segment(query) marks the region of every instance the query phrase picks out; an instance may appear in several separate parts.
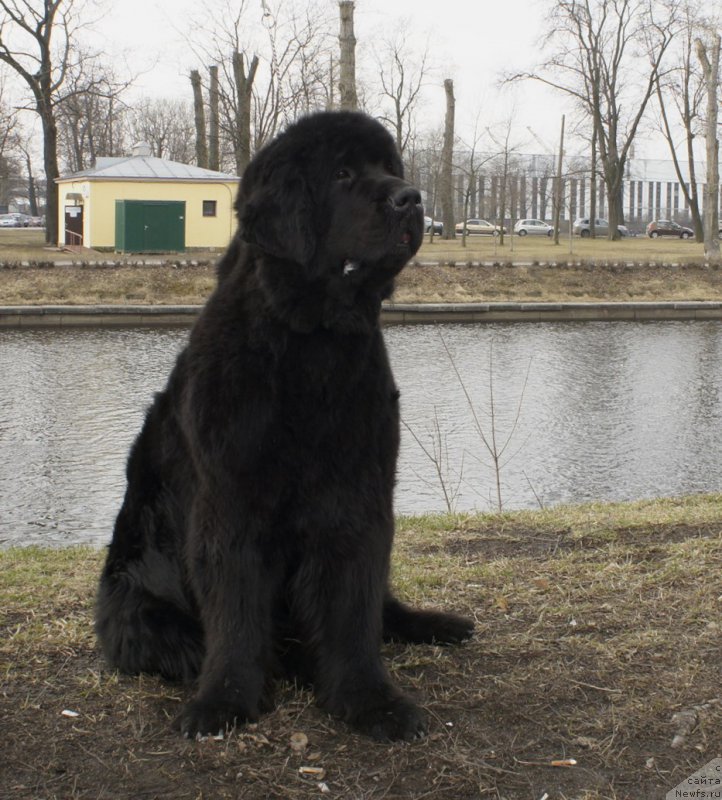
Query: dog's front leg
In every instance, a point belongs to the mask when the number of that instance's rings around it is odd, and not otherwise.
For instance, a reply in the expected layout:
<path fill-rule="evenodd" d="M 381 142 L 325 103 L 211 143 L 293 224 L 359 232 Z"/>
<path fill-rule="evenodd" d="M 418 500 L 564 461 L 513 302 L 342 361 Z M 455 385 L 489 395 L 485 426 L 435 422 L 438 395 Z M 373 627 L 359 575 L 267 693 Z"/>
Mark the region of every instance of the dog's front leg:
<path fill-rule="evenodd" d="M 272 625 L 270 617 L 275 580 L 271 568 L 264 564 L 259 547 L 258 526 L 249 525 L 239 531 L 238 508 L 232 514 L 228 508 L 198 496 L 195 500 L 189 538 L 189 568 L 205 634 L 205 656 L 199 678 L 197 693 L 179 716 L 177 723 L 185 736 L 216 734 L 234 726 L 258 718 L 267 682 Z"/>
<path fill-rule="evenodd" d="M 340 558 L 329 561 L 308 559 L 297 576 L 296 616 L 301 619 L 306 638 L 315 654 L 315 673 L 313 681 L 320 705 L 358 730 L 380 740 L 414 739 L 424 735 L 427 727 L 422 713 L 392 682 L 381 660 L 382 607 L 385 567 L 364 556 L 355 558 Z"/>

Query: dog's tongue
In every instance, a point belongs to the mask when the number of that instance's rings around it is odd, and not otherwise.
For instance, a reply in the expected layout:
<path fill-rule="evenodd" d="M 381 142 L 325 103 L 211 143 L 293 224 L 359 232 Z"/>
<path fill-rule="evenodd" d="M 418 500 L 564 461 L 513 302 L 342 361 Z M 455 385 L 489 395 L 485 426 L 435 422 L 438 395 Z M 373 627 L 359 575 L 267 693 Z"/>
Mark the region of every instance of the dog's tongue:
<path fill-rule="evenodd" d="M 401 243 L 406 245 L 410 244 L 411 240 L 411 234 L 408 232 L 404 232 L 401 237 Z"/>

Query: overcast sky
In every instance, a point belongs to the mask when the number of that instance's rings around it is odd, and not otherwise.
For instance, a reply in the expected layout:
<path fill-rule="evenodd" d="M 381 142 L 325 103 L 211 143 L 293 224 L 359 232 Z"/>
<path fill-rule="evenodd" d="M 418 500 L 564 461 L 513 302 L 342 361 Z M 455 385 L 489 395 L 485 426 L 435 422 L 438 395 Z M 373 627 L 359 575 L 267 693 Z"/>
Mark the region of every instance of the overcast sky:
<path fill-rule="evenodd" d="M 356 0 L 354 17 L 360 81 L 374 41 L 406 24 L 410 43 L 420 51 L 427 41 L 434 69 L 424 100 L 422 129 L 442 125 L 445 106 L 442 79 L 453 78 L 456 98 L 457 134 L 470 142 L 475 126 L 495 130 L 512 116 L 517 144 L 529 153 L 556 150 L 562 113 L 567 113 L 567 127 L 571 121 L 572 110 L 567 98 L 534 82 L 499 86 L 502 73 L 532 68 L 540 59 L 539 38 L 544 28 L 544 10 L 549 8 L 548 0 L 373 0 Z M 95 26 L 99 34 L 97 43 L 112 56 L 126 55 L 133 69 L 142 72 L 136 83 L 135 93 L 191 99 L 188 70 L 205 67 L 189 50 L 188 41 L 201 39 L 194 31 L 202 7 L 224 8 L 224 0 L 122 0 L 108 3 L 108 12 Z M 261 23 L 263 0 L 246 0 L 248 25 Z M 337 31 L 338 0 L 319 0 Z M 640 142 L 637 155 L 664 156 L 659 147 Z"/>

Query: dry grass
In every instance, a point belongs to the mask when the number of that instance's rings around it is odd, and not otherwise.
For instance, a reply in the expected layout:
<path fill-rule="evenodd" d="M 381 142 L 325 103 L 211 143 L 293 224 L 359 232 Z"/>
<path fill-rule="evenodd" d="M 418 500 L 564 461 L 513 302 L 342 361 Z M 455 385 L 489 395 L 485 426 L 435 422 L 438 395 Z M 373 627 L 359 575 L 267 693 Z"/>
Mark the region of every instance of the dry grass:
<path fill-rule="evenodd" d="M 6 736 L 0 774 L 3 797 L 12 798 L 278 798 L 399 798 L 539 800 L 546 791 L 551 800 L 657 800 L 685 777 L 722 752 L 722 702 L 719 679 L 722 546 L 722 495 L 624 505 L 598 505 L 492 516 L 429 517 L 400 520 L 393 576 L 401 594 L 414 602 L 446 606 L 476 617 L 478 630 L 473 642 L 460 648 L 390 646 L 385 652 L 397 682 L 421 701 L 430 718 L 430 737 L 415 745 L 378 745 L 354 734 L 316 709 L 309 694 L 281 685 L 277 709 L 254 725 L 222 741 L 186 742 L 170 730 L 170 720 L 189 691 L 149 677 L 124 677 L 106 669 L 95 650 L 91 627 L 92 595 L 102 556 L 91 550 L 13 550 L 0 553 L 0 599 L 4 629 L 0 644 L 0 711 Z M 679 747 L 670 746 L 677 727 L 671 715 L 688 709 L 695 723 Z M 289 746 L 292 732 L 304 731 L 309 741 L 306 751 L 296 755 Z M 324 779 L 303 778 L 297 769 L 303 765 L 323 768 Z M 551 760 L 575 758 L 576 767 L 551 767 Z M 79 712 L 75 718 L 61 716 L 64 708 Z"/>
<path fill-rule="evenodd" d="M 167 260 L 187 259 L 203 262 L 211 262 L 218 258 L 220 251 L 215 249 L 193 251 L 185 254 L 151 255 L 125 254 L 87 250 L 80 252 L 70 252 L 55 246 L 46 245 L 43 230 L 28 228 L 0 228 L 0 265 L 15 264 L 23 262 L 42 264 L 64 263 L 71 261 L 78 263 L 99 262 L 116 263 L 133 263 L 143 260 L 157 262 Z"/>
<path fill-rule="evenodd" d="M 634 238 L 619 242 L 573 239 L 571 256 L 568 240 L 557 246 L 544 237 L 508 238 L 503 248 L 488 237 L 473 237 L 463 249 L 460 241 L 427 240 L 412 264 L 398 277 L 395 302 L 591 301 L 722 300 L 722 269 L 703 263 L 702 246 L 690 241 Z M 56 304 L 202 304 L 215 284 L 214 265 L 219 253 L 209 252 L 150 258 L 142 265 L 143 256 L 89 253 L 78 255 L 42 248 L 41 231 L 21 229 L 0 229 L 0 304 L 13 305 Z M 71 258 L 75 264 L 56 265 Z"/>
<path fill-rule="evenodd" d="M 433 302 L 462 303 L 466 302 L 533 301 L 569 302 L 592 301 L 722 300 L 722 270 L 696 265 L 681 267 L 658 267 L 613 265 L 497 267 L 493 266 L 409 265 L 398 278 L 394 301 L 400 303 Z M 0 269 L 0 305 L 77 304 L 202 304 L 215 284 L 215 273 L 212 265 L 183 266 L 167 265 L 91 267 L 84 266 L 66 267 Z"/>
<path fill-rule="evenodd" d="M 203 303 L 215 284 L 215 270 L 209 265 L 180 267 L 170 264 L 163 265 L 94 267 L 90 266 L 78 266 L 35 268 L 0 269 L 0 305 L 19 305 L 66 304 L 73 305 L 96 304 L 157 304 L 170 305 Z"/>
<path fill-rule="evenodd" d="M 493 237 L 483 236 L 467 237 L 467 247 L 462 246 L 461 238 L 446 241 L 435 236 L 431 243 L 428 236 L 418 255 L 417 259 L 438 262 L 491 261 L 524 263 L 545 262 L 565 263 L 580 261 L 608 262 L 613 261 L 643 263 L 671 263 L 684 264 L 704 262 L 703 245 L 690 240 L 670 239 L 652 240 L 645 236 L 631 237 L 614 242 L 603 239 L 584 239 L 577 237 L 561 237 L 559 246 L 546 237 L 531 236 L 521 237 L 506 235 L 503 247 Z"/>
<path fill-rule="evenodd" d="M 416 260 L 442 263 L 474 261 L 526 262 L 615 261 L 645 263 L 649 262 L 689 264 L 704 262 L 703 246 L 691 240 L 667 239 L 652 240 L 644 236 L 627 238 L 614 243 L 604 239 L 587 239 L 562 237 L 558 246 L 546 237 L 513 237 L 506 235 L 503 247 L 493 237 L 473 236 L 467 238 L 467 246 L 463 248 L 460 236 L 454 240 L 444 240 L 435 236 L 431 242 L 427 235 Z M 44 245 L 44 232 L 38 229 L 0 229 L 0 264 L 25 261 L 39 262 L 74 261 L 79 263 L 92 261 L 135 262 L 141 259 L 161 260 L 163 256 L 149 256 L 90 251 L 71 253 Z M 213 262 L 218 256 L 217 249 L 183 254 L 179 258 Z"/>

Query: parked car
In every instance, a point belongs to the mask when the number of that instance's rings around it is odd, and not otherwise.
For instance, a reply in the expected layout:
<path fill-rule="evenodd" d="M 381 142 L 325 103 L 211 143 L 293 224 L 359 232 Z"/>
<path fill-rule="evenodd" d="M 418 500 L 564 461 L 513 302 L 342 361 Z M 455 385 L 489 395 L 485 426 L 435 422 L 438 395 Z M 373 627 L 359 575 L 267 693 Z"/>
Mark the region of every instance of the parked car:
<path fill-rule="evenodd" d="M 590 227 L 590 218 L 579 218 L 573 224 L 573 233 L 584 238 L 591 236 Z M 609 232 L 609 224 L 608 220 L 601 218 L 595 218 L 595 236 L 607 236 Z M 629 231 L 626 226 L 618 224 L 617 229 L 622 236 L 629 236 Z"/>
<path fill-rule="evenodd" d="M 545 235 L 551 237 L 554 232 L 554 227 L 541 220 L 535 219 L 521 219 L 515 224 L 514 229 L 515 233 L 520 236 L 533 235 Z"/>
<path fill-rule="evenodd" d="M 29 226 L 34 227 L 44 227 L 45 223 L 45 218 L 42 216 L 31 216 L 29 219 Z"/>
<path fill-rule="evenodd" d="M 17 212 L 12 212 L 2 215 L 2 218 L 6 220 L 2 226 L 5 227 L 28 227 L 31 219 L 28 215 Z"/>
<path fill-rule="evenodd" d="M 454 230 L 458 234 L 462 234 L 465 226 L 467 234 L 482 235 L 488 235 L 499 236 L 502 232 L 506 233 L 506 229 L 500 226 L 494 225 L 486 220 L 474 218 L 467 219 L 465 223 L 457 223 Z"/>
<path fill-rule="evenodd" d="M 443 233 L 443 223 L 438 220 L 432 220 L 432 218 L 428 216 L 424 216 L 424 227 L 425 233 L 429 233 L 433 223 L 433 228 L 434 234 L 439 235 Z"/>
<path fill-rule="evenodd" d="M 651 238 L 657 238 L 661 236 L 671 236 L 683 239 L 688 239 L 694 237 L 694 231 L 687 227 L 682 226 L 672 220 L 657 220 L 649 223 L 646 229 L 647 235 Z"/>

